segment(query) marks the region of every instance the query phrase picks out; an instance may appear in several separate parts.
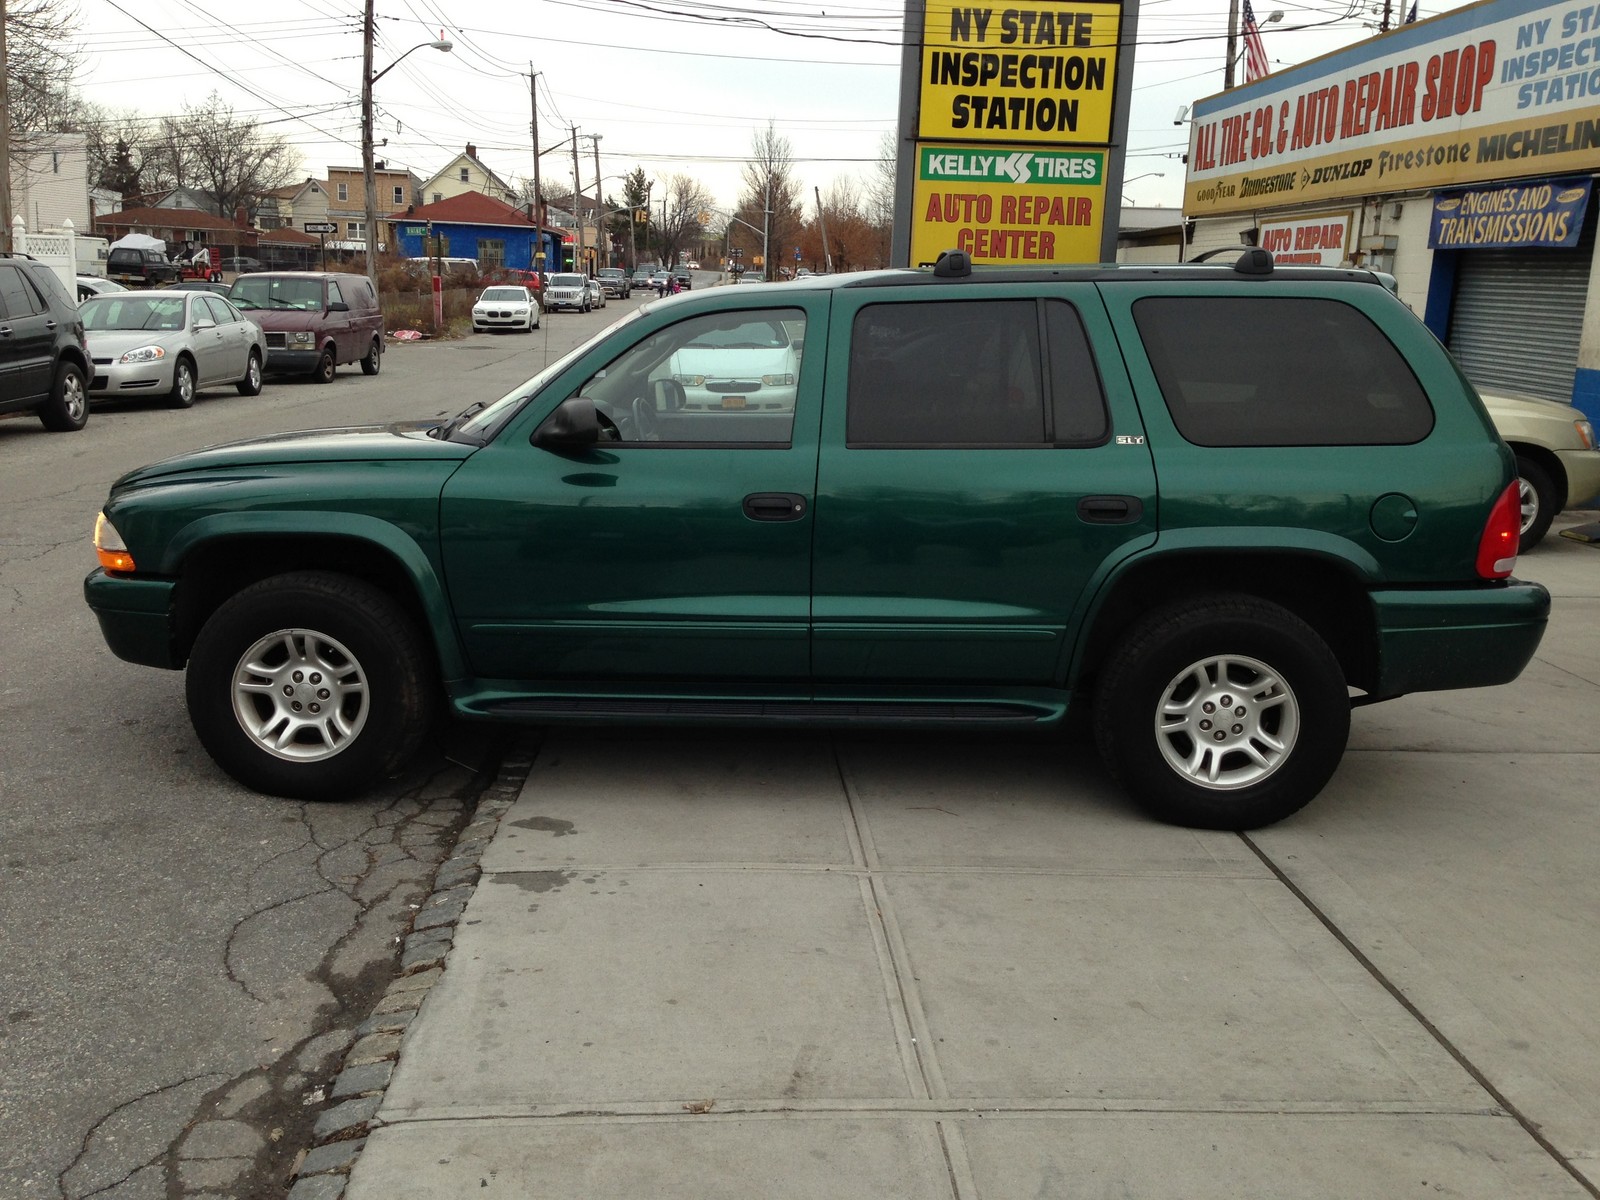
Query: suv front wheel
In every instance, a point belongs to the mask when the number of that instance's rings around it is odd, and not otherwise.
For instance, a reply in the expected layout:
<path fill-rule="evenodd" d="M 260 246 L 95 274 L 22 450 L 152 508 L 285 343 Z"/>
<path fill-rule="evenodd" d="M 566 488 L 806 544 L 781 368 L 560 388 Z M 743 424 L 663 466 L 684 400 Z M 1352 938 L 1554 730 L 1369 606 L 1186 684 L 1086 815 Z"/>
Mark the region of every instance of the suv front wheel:
<path fill-rule="evenodd" d="M 1318 794 L 1337 768 L 1349 735 L 1350 706 L 1343 672 L 1329 647 L 1310 626 L 1282 606 L 1244 595 L 1214 595 L 1182 602 L 1151 613 L 1126 633 L 1103 670 L 1095 707 L 1095 736 L 1109 770 L 1135 799 L 1161 820 L 1196 828 L 1240 830 L 1269 825 L 1296 812 Z"/>
<path fill-rule="evenodd" d="M 88 418 L 88 404 L 86 386 L 82 371 L 73 363 L 63 362 L 58 365 L 50 397 L 37 411 L 40 421 L 47 430 L 55 432 L 76 431 L 84 428 Z"/>
<path fill-rule="evenodd" d="M 222 768 L 244 785 L 264 793 L 305 800 L 334 800 L 352 797 L 400 766 L 419 743 L 432 714 L 431 656 L 413 622 L 390 596 L 362 580 L 333 573 L 305 571 L 268 578 L 232 596 L 204 623 L 191 652 L 186 681 L 186 702 L 197 737 Z"/>

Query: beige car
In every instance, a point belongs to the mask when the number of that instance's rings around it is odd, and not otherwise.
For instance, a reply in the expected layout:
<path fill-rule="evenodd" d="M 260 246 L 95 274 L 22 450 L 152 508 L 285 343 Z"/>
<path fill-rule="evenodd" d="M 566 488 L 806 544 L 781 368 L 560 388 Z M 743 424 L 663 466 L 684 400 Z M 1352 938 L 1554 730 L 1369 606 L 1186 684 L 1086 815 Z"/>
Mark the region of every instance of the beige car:
<path fill-rule="evenodd" d="M 1516 456 L 1521 498 L 1521 552 L 1525 552 L 1544 537 L 1555 515 L 1567 507 L 1580 507 L 1600 496 L 1600 455 L 1593 427 L 1580 410 L 1565 404 L 1543 400 L 1484 394 L 1483 399 L 1497 430 Z"/>

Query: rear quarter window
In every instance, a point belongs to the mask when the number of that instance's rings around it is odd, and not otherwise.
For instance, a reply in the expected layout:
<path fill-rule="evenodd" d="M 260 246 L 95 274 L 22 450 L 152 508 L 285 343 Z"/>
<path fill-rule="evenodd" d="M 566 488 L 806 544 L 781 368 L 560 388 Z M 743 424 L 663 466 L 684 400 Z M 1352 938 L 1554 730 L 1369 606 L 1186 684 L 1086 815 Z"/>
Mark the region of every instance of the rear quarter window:
<path fill-rule="evenodd" d="M 1151 297 L 1134 303 L 1133 316 L 1172 421 L 1186 440 L 1204 446 L 1392 445 L 1419 442 L 1432 431 L 1434 416 L 1428 398 L 1405 358 L 1376 323 L 1358 308 L 1336 300 L 1313 298 L 1203 296 L 1199 297 Z"/>

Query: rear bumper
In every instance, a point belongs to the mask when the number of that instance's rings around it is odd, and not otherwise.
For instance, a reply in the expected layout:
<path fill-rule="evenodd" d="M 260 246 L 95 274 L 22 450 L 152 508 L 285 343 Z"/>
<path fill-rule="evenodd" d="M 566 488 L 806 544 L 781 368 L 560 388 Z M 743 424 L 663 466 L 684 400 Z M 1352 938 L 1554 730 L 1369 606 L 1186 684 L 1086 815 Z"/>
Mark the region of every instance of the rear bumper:
<path fill-rule="evenodd" d="M 1374 695 L 1379 698 L 1415 692 L 1493 686 L 1513 681 L 1531 660 L 1544 634 L 1550 609 L 1550 594 L 1541 584 L 1512 579 L 1504 587 L 1436 590 L 1385 590 L 1371 593 L 1378 626 L 1379 679 Z"/>
<path fill-rule="evenodd" d="M 111 575 L 97 567 L 84 580 L 85 599 L 95 615 L 107 645 L 117 657 L 136 664 L 177 670 L 183 665 L 174 652 L 172 636 L 172 607 L 175 585 L 171 580 L 133 579 Z"/>

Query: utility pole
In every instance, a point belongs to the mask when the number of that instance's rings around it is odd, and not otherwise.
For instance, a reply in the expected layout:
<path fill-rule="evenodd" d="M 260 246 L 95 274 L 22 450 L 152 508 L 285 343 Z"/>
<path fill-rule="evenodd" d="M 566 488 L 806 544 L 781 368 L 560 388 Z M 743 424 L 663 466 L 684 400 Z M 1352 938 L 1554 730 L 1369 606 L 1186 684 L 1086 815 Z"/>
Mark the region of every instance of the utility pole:
<path fill-rule="evenodd" d="M 545 254 L 544 226 L 544 211 L 541 187 L 539 142 L 538 135 L 537 84 L 538 74 L 533 71 L 533 65 L 530 59 L 530 73 L 531 126 L 533 158 L 535 246 L 530 269 L 541 272 L 544 268 L 539 259 Z"/>
<path fill-rule="evenodd" d="M 578 126 L 572 125 L 572 145 L 573 179 L 575 192 L 574 201 L 575 216 L 577 227 L 577 257 L 573 268 L 580 273 L 585 273 L 585 247 L 582 188 L 578 152 Z"/>
<path fill-rule="evenodd" d="M 604 220 L 599 150 L 599 145 L 602 135 L 590 135 L 592 141 L 596 182 L 596 266 L 610 266 L 610 247 L 609 238 L 604 227 Z"/>
<path fill-rule="evenodd" d="M 819 187 L 814 187 L 817 205 L 818 219 L 824 254 L 824 270 L 831 275 L 832 269 L 831 253 L 829 247 L 825 222 L 825 214 Z"/>
<path fill-rule="evenodd" d="M 376 187 L 374 175 L 373 126 L 373 108 L 374 0 L 366 0 L 364 9 L 362 86 L 361 95 L 361 141 L 365 204 L 365 230 L 366 274 L 376 294 L 377 288 L 376 259 Z"/>
<path fill-rule="evenodd" d="M 11 184 L 11 135 L 9 89 L 9 60 L 5 36 L 6 0 L 0 0 L 0 249 L 12 251 L 12 229 L 13 207 Z"/>

